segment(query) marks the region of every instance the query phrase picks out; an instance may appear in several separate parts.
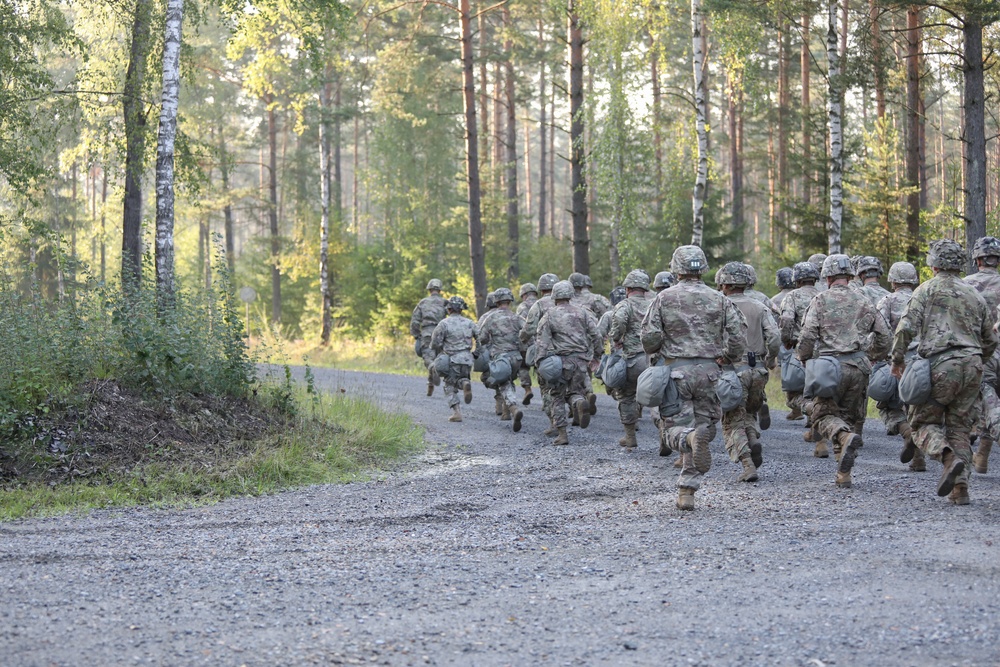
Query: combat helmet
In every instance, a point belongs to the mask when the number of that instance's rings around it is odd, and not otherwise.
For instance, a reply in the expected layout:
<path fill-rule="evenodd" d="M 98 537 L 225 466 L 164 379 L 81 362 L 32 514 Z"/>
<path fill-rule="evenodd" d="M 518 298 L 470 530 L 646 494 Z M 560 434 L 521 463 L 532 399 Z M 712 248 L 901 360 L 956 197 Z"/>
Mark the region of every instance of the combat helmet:
<path fill-rule="evenodd" d="M 932 267 L 948 271 L 960 271 L 965 268 L 966 257 L 965 252 L 961 245 L 954 241 L 949 239 L 941 239 L 930 242 L 927 257 L 927 264 Z"/>
<path fill-rule="evenodd" d="M 819 273 L 828 255 L 821 253 L 817 253 L 810 256 L 807 261 L 815 266 Z"/>
<path fill-rule="evenodd" d="M 486 296 L 485 306 L 487 311 L 491 310 L 496 308 L 496 303 L 495 292 L 491 292 Z"/>
<path fill-rule="evenodd" d="M 585 274 L 583 275 L 584 283 L 584 287 L 591 288 L 593 287 L 593 283 L 592 280 L 589 275 Z"/>
<path fill-rule="evenodd" d="M 858 275 L 865 278 L 872 277 L 880 277 L 883 273 L 883 268 L 881 262 L 878 258 L 871 256 L 863 256 L 858 259 L 855 269 Z"/>
<path fill-rule="evenodd" d="M 670 269 L 673 273 L 679 275 L 700 275 L 706 272 L 709 267 L 704 251 L 700 247 L 693 245 L 684 245 L 676 248 L 672 256 Z"/>
<path fill-rule="evenodd" d="M 466 302 L 462 297 L 458 296 L 452 296 L 447 300 L 446 305 L 447 310 L 455 312 L 460 312 L 467 308 Z"/>
<path fill-rule="evenodd" d="M 576 295 L 571 282 L 567 280 L 563 280 L 555 283 L 552 289 L 551 297 L 555 300 L 567 300 L 571 299 Z"/>
<path fill-rule="evenodd" d="M 535 285 L 531 283 L 526 283 L 521 285 L 519 292 L 519 298 L 523 299 L 527 294 L 532 293 L 537 293 L 538 291 Z"/>
<path fill-rule="evenodd" d="M 609 295 L 609 299 L 613 307 L 627 298 L 627 292 L 624 286 L 619 285 L 612 289 Z"/>
<path fill-rule="evenodd" d="M 844 254 L 834 254 L 827 257 L 824 261 L 821 273 L 821 278 L 828 278 L 840 276 L 847 276 L 854 277 L 856 273 L 850 257 Z"/>
<path fill-rule="evenodd" d="M 987 257 L 1000 257 L 1000 239 L 989 236 L 978 239 L 975 243 L 973 249 L 972 258 L 975 260 Z"/>
<path fill-rule="evenodd" d="M 427 291 L 434 290 L 439 290 L 439 291 L 443 289 L 443 285 L 441 280 L 435 278 L 430 280 L 427 284 L 426 289 Z"/>
<path fill-rule="evenodd" d="M 514 297 L 512 292 L 509 288 L 503 287 L 495 290 L 494 295 L 495 302 L 499 304 L 503 302 L 514 302 Z"/>
<path fill-rule="evenodd" d="M 628 273 L 622 284 L 622 286 L 628 289 L 640 289 L 646 291 L 650 290 L 650 283 L 649 278 L 645 271 L 638 269 L 634 269 Z"/>
<path fill-rule="evenodd" d="M 740 286 L 745 287 L 750 285 L 751 275 L 747 269 L 748 265 L 734 261 L 726 264 L 716 273 L 716 285 L 723 285 Z"/>
<path fill-rule="evenodd" d="M 776 273 L 775 284 L 780 289 L 790 289 L 795 287 L 795 283 L 793 271 L 792 267 L 782 267 Z"/>
<path fill-rule="evenodd" d="M 757 281 L 757 277 L 756 272 L 754 268 L 751 264 L 745 263 L 743 265 L 745 269 L 748 282 L 746 286 L 751 287 L 755 285 Z"/>
<path fill-rule="evenodd" d="M 793 279 L 796 283 L 807 280 L 818 280 L 820 276 L 820 270 L 815 264 L 810 261 L 800 262 L 795 264 L 792 270 L 792 274 Z"/>
<path fill-rule="evenodd" d="M 890 268 L 888 274 L 888 279 L 890 283 L 915 285 L 919 284 L 919 279 L 918 274 L 914 266 L 908 262 L 896 262 Z"/>
<path fill-rule="evenodd" d="M 677 280 L 673 273 L 669 271 L 661 271 L 656 274 L 652 287 L 657 290 L 660 290 L 668 288 L 676 284 Z"/>
<path fill-rule="evenodd" d="M 574 288 L 580 288 L 584 287 L 586 283 L 585 277 L 582 273 L 574 272 L 570 274 L 568 279 L 571 284 Z"/>
<path fill-rule="evenodd" d="M 552 291 L 554 285 L 559 281 L 557 274 L 547 273 L 540 276 L 537 285 L 540 292 Z"/>

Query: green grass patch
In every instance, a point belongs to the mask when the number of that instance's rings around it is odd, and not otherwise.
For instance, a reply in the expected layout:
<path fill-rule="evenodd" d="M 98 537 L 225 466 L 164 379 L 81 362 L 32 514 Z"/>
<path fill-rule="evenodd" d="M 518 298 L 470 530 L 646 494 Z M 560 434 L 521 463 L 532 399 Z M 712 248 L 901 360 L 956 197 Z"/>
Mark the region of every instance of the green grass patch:
<path fill-rule="evenodd" d="M 785 393 L 781 389 L 780 367 L 770 372 L 770 378 L 766 386 L 766 393 L 768 403 L 771 409 L 787 410 Z M 876 419 L 880 418 L 878 411 L 873 400 L 869 399 L 867 406 L 867 417 Z"/>
<path fill-rule="evenodd" d="M 294 341 L 254 340 L 250 348 L 262 361 L 279 364 L 288 363 L 297 365 L 307 363 L 312 366 L 356 371 L 389 373 L 416 376 L 425 376 L 427 372 L 420 357 L 414 355 L 412 338 L 377 338 L 357 340 L 345 338 L 334 338 L 329 345 L 324 347 L 313 341 L 298 340 Z"/>
<path fill-rule="evenodd" d="M 124 507 L 142 505 L 173 507 L 210 503 L 234 496 L 259 495 L 315 484 L 337 483 L 368 478 L 383 466 L 422 447 L 423 432 L 407 415 L 387 411 L 369 400 L 341 395 L 308 394 L 302 389 L 294 395 L 297 414 L 253 442 L 225 443 L 207 457 L 203 448 L 193 460 L 177 454 L 165 460 L 141 463 L 126 470 L 58 483 L 32 482 L 0 487 L 0 519 L 5 520 L 110 507 Z"/>

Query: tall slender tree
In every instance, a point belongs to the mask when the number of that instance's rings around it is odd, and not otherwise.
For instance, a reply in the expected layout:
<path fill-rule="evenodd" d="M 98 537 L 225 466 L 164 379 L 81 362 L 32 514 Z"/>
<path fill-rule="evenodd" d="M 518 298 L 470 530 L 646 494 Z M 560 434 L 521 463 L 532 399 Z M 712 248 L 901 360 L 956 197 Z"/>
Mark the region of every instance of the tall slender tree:
<path fill-rule="evenodd" d="M 158 143 L 156 167 L 156 248 L 155 259 L 157 288 L 164 302 L 171 300 L 175 289 L 174 270 L 174 152 L 177 130 L 177 119 L 180 84 L 180 54 L 183 11 L 183 0 L 168 0 L 166 9 L 165 38 L 163 56 L 163 88 L 158 136 Z"/>

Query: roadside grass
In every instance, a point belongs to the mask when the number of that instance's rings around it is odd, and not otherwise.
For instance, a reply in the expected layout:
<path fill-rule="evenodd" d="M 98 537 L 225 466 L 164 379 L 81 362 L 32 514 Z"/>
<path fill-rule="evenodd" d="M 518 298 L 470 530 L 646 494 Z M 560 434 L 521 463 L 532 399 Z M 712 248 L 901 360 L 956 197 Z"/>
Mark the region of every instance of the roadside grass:
<path fill-rule="evenodd" d="M 771 371 L 769 380 L 766 386 L 767 401 L 770 408 L 787 411 L 785 394 L 781 389 L 780 367 Z M 869 399 L 867 403 L 867 418 L 880 419 L 880 416 L 873 400 Z"/>
<path fill-rule="evenodd" d="M 388 373 L 415 376 L 425 376 L 427 372 L 420 357 L 415 356 L 411 338 L 380 338 L 359 341 L 345 338 L 333 338 L 328 346 L 321 346 L 315 341 L 294 340 L 290 341 L 254 340 L 251 344 L 251 349 L 261 361 L 269 363 L 290 363 L 296 366 L 307 362 L 311 366 L 355 371 Z"/>
<path fill-rule="evenodd" d="M 262 495 L 307 485 L 337 483 L 367 479 L 385 465 L 423 447 L 423 431 L 405 414 L 388 412 L 369 400 L 341 395 L 310 393 L 300 388 L 292 398 L 297 412 L 283 425 L 255 441 L 220 450 L 211 462 L 178 460 L 140 464 L 127 471 L 56 484 L 40 482 L 0 489 L 0 520 L 45 516 L 101 508 L 143 505 L 173 507 L 213 503 L 229 497 Z"/>

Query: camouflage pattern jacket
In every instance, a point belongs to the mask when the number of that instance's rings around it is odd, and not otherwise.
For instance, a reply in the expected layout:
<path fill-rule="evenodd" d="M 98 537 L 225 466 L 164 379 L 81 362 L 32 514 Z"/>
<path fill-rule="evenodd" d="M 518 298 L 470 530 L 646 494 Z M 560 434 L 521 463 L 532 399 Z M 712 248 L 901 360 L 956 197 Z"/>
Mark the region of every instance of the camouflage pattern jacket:
<path fill-rule="evenodd" d="M 440 322 L 434 330 L 431 339 L 431 345 L 434 351 L 438 354 L 444 353 L 450 356 L 452 364 L 472 366 L 474 360 L 471 351 L 473 340 L 478 339 L 479 331 L 478 326 L 471 320 L 457 313 L 453 313 Z"/>
<path fill-rule="evenodd" d="M 425 338 L 431 336 L 436 326 L 447 316 L 446 301 L 440 294 L 427 296 L 419 302 L 415 308 L 411 317 L 410 334 L 415 338 Z"/>
<path fill-rule="evenodd" d="M 624 356 L 629 359 L 644 354 L 641 337 L 642 324 L 653 300 L 649 295 L 644 293 L 631 295 L 616 305 L 612 313 L 608 335 L 614 343 L 621 345 Z"/>
<path fill-rule="evenodd" d="M 535 296 L 528 295 L 517 307 L 516 314 L 521 318 L 522 322 L 527 318 L 527 314 L 532 306 L 539 299 Z"/>
<path fill-rule="evenodd" d="M 746 337 L 747 341 L 746 350 L 756 355 L 759 365 L 763 365 L 768 362 L 777 358 L 780 341 L 780 334 L 772 313 L 757 300 L 744 294 L 734 293 L 729 298 L 742 313 L 747 323 Z M 747 361 L 748 356 L 744 355 L 743 362 Z"/>
<path fill-rule="evenodd" d="M 891 293 L 876 282 L 873 282 L 868 284 L 864 285 L 859 288 L 859 292 L 867 298 L 868 298 L 872 305 L 877 308 L 879 302 Z"/>
<path fill-rule="evenodd" d="M 571 303 L 560 303 L 549 309 L 542 318 L 538 327 L 536 350 L 537 360 L 554 354 L 563 357 L 575 357 L 587 362 L 599 358 L 603 352 L 603 341 L 597 333 L 597 322 L 592 313 Z"/>
<path fill-rule="evenodd" d="M 984 267 L 976 273 L 968 275 L 965 279 L 966 282 L 974 287 L 979 292 L 986 302 L 992 316 L 995 317 L 997 313 L 997 309 L 1000 304 L 1000 274 L 996 268 L 990 267 Z"/>
<path fill-rule="evenodd" d="M 590 292 L 588 288 L 584 287 L 579 295 L 582 299 L 582 305 L 593 313 L 598 320 L 607 312 L 612 309 L 610 301 L 602 295 Z"/>
<path fill-rule="evenodd" d="M 537 300 L 531 307 L 528 312 L 523 326 L 519 335 L 521 342 L 526 345 L 530 345 L 536 342 L 540 320 L 555 303 L 550 294 Z"/>
<path fill-rule="evenodd" d="M 659 293 L 651 304 L 641 328 L 641 339 L 645 352 L 652 354 L 658 354 L 667 360 L 682 358 L 724 358 L 732 362 L 743 358 L 746 346 L 745 321 L 741 313 L 731 301 L 721 293 L 709 287 L 698 279 L 685 279 L 674 286 Z"/>
<path fill-rule="evenodd" d="M 744 290 L 745 295 L 753 299 L 758 301 L 767 307 L 774 315 L 776 318 L 780 313 L 776 309 L 771 299 L 761 292 L 752 288 Z"/>
<path fill-rule="evenodd" d="M 810 303 L 816 295 L 821 292 L 813 285 L 803 285 L 790 293 L 782 302 L 782 309 L 779 320 L 779 327 L 781 335 L 781 341 L 789 348 L 793 347 L 800 334 L 800 330 Z"/>
<path fill-rule="evenodd" d="M 881 299 L 877 305 L 877 309 L 885 319 L 889 327 L 890 332 L 894 333 L 899 322 L 913 294 L 913 289 L 908 286 L 902 286 L 894 292 L 888 294 Z"/>
<path fill-rule="evenodd" d="M 863 294 L 843 285 L 835 285 L 813 299 L 806 314 L 799 336 L 796 355 L 803 361 L 820 355 L 840 355 L 866 351 L 870 360 L 885 358 L 891 339 L 886 322 Z"/>
<path fill-rule="evenodd" d="M 901 363 L 908 346 L 914 338 L 918 339 L 918 353 L 926 359 L 939 354 L 939 360 L 975 355 L 981 355 L 985 362 L 997 348 L 997 338 L 992 328 L 993 316 L 982 296 L 975 287 L 965 282 L 956 274 L 943 272 L 916 288 L 896 330 L 892 346 L 892 358 L 895 363 Z"/>
<path fill-rule="evenodd" d="M 520 318 L 510 309 L 498 308 L 490 312 L 490 316 L 479 323 L 479 345 L 489 348 L 492 358 L 504 353 L 518 353 L 520 349 L 519 335 L 522 324 Z"/>
<path fill-rule="evenodd" d="M 793 291 L 793 289 L 789 288 L 787 289 L 783 289 L 771 299 L 772 309 L 775 313 L 776 317 L 780 316 L 782 305 L 782 303 L 787 295 Z"/>

